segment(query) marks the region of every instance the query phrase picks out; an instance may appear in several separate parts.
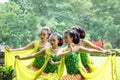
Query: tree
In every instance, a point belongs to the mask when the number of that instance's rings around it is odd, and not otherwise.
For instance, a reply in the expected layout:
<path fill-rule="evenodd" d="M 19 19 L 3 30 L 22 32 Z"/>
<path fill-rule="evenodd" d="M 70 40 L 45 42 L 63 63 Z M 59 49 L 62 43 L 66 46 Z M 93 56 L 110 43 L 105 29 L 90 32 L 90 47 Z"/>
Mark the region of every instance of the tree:
<path fill-rule="evenodd" d="M 0 25 L 1 23 L 0 28 L 0 35 L 2 43 L 4 41 L 6 44 L 11 45 L 14 47 L 18 47 L 23 46 L 27 44 L 32 40 L 35 39 L 36 35 L 37 27 L 37 19 L 33 14 L 29 13 L 24 13 L 23 10 L 20 9 L 20 6 L 13 2 L 7 2 L 9 3 L 1 4 L 0 7 Z"/>
<path fill-rule="evenodd" d="M 19 14 L 20 19 L 21 18 L 21 21 L 19 25 L 24 24 L 23 26 L 27 24 L 27 26 L 30 25 L 32 23 L 26 22 L 30 20 L 32 22 L 29 18 L 31 15 L 34 23 L 37 23 L 33 25 L 47 26 L 50 27 L 53 32 L 58 32 L 61 34 L 63 34 L 64 30 L 69 29 L 73 26 L 75 25 L 79 25 L 83 27 L 85 30 L 88 36 L 86 37 L 89 38 L 91 40 L 102 40 L 110 42 L 110 43 L 115 46 L 112 47 L 119 47 L 119 37 L 118 35 L 113 39 L 109 37 L 112 35 L 113 35 L 111 31 L 116 32 L 115 34 L 120 34 L 116 31 L 120 29 L 117 28 L 120 26 L 120 19 L 119 21 L 120 15 L 119 17 L 120 9 L 120 1 L 118 0 L 96 0 L 10 0 L 15 2 L 19 8 L 18 12 L 14 12 L 18 14 Z M 11 14 L 10 10 L 9 13 L 12 15 L 14 15 L 13 20 L 14 18 L 18 17 L 18 15 L 15 16 L 15 14 Z M 21 15 L 23 16 L 22 19 L 20 16 Z M 22 23 L 25 22 L 26 24 Z M 33 30 L 35 29 L 30 28 Z M 6 32 L 5 34 L 7 35 Z M 31 34 L 33 35 L 32 32 Z M 26 19 L 25 17 L 26 15 Z M 32 17 L 36 17 L 34 18 Z M 25 27 L 27 28 L 29 27 Z M 5 29 L 7 29 L 6 27 Z M 36 18 L 37 17 L 37 20 Z"/>

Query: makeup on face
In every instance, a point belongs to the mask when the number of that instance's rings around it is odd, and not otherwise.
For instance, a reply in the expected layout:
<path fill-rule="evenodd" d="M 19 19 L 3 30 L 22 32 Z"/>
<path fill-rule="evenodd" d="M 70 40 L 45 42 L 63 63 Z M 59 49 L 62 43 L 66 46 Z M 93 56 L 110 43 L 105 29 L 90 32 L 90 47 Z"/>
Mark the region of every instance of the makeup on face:
<path fill-rule="evenodd" d="M 58 40 L 55 36 L 51 36 L 49 40 L 50 44 L 53 46 L 57 46 L 58 44 Z"/>
<path fill-rule="evenodd" d="M 41 30 L 40 35 L 39 33 L 39 37 L 42 39 L 40 40 L 47 39 L 48 33 L 47 35 L 47 31 Z"/>
<path fill-rule="evenodd" d="M 68 34 L 64 34 L 64 37 L 63 38 L 65 43 L 68 44 L 71 42 L 71 39 L 69 35 Z"/>

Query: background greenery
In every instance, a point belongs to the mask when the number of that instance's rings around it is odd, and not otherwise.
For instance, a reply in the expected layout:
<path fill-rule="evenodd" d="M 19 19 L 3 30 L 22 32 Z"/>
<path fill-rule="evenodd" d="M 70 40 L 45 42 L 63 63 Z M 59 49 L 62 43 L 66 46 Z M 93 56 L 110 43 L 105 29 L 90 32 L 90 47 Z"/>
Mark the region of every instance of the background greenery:
<path fill-rule="evenodd" d="M 108 43 L 113 46 L 111 47 L 114 48 L 120 48 L 120 19 L 120 0 L 10 0 L 9 2 L 5 3 L 0 3 L 0 43 L 6 42 L 4 43 L 7 44 L 12 47 L 15 48 L 19 47 L 24 46 L 32 41 L 36 39 L 38 39 L 37 32 L 39 31 L 40 27 L 46 26 L 50 27 L 53 32 L 58 32 L 63 35 L 63 31 L 75 25 L 79 25 L 83 27 L 85 30 L 87 34 L 87 35 L 86 39 L 98 41 L 99 40 L 103 41 L 104 45 L 106 43 Z"/>

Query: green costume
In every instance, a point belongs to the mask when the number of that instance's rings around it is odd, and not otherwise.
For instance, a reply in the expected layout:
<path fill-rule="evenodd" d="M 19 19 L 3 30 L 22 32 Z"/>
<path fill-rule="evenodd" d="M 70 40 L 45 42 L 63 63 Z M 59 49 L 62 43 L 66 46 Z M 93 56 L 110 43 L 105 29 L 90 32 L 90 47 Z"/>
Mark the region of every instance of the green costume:
<path fill-rule="evenodd" d="M 49 61 L 48 63 L 44 71 L 44 72 L 49 73 L 49 72 L 53 73 L 58 69 L 58 65 L 49 64 L 51 63 Z M 59 59 L 54 55 L 49 56 L 51 57 L 54 62 L 60 61 L 60 59 Z"/>
<path fill-rule="evenodd" d="M 79 60 L 77 52 L 71 52 L 71 53 L 65 56 L 65 63 L 68 75 L 69 74 L 76 74 L 80 73 L 78 69 L 77 68 Z"/>
<path fill-rule="evenodd" d="M 36 58 L 35 59 L 33 62 L 33 65 L 37 67 L 42 67 L 45 62 L 45 54 Z M 47 73 L 50 72 L 52 73 L 59 68 L 58 67 L 57 65 L 53 65 L 48 62 L 46 67 L 44 71 L 45 72 Z M 53 59 L 53 61 L 57 62 L 55 61 L 60 61 L 60 59 L 59 59 L 54 55 L 49 56 Z"/>
<path fill-rule="evenodd" d="M 88 67 L 87 62 L 87 54 L 83 52 L 80 52 L 81 61 L 83 65 L 85 68 Z"/>
<path fill-rule="evenodd" d="M 33 61 L 33 65 L 36 67 L 42 67 L 45 61 L 45 59 L 44 55 L 42 55 L 40 56 L 34 59 L 36 60 Z M 38 48 L 37 52 L 39 52 L 41 50 Z"/>
<path fill-rule="evenodd" d="M 42 67 L 45 61 L 45 58 L 43 54 L 42 56 L 40 56 L 34 59 L 36 60 L 33 61 L 33 65 L 36 67 Z"/>

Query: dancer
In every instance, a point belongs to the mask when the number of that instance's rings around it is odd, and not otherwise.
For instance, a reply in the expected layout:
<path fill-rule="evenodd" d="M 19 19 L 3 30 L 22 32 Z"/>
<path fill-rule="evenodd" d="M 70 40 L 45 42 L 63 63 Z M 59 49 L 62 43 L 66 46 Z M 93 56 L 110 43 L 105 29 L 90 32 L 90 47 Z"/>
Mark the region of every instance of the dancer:
<path fill-rule="evenodd" d="M 40 51 L 29 56 L 21 57 L 18 55 L 14 56 L 17 58 L 21 60 L 29 59 L 33 58 L 37 58 L 37 57 L 45 55 L 44 56 L 46 55 L 46 50 L 49 49 L 50 49 L 50 58 L 54 59 L 53 60 L 53 61 L 57 61 L 61 60 L 57 58 L 56 55 L 60 48 L 57 46 L 61 46 L 63 44 L 63 40 L 61 36 L 57 33 L 52 33 L 49 38 L 49 41 L 51 45 L 49 48 L 49 46 L 40 50 Z M 58 69 L 58 65 L 54 65 L 50 64 L 50 63 L 49 61 L 44 71 L 46 73 L 53 73 Z M 45 63 L 45 58 L 43 58 L 43 62 L 41 63 L 38 64 L 44 65 L 42 64 Z"/>
<path fill-rule="evenodd" d="M 82 27 L 78 26 L 73 26 L 71 29 L 76 31 L 78 33 L 80 40 L 81 41 L 77 44 L 75 45 L 80 46 L 81 46 L 85 47 L 99 50 L 103 51 L 104 49 L 95 45 L 89 41 L 84 39 L 86 35 L 84 29 Z M 84 52 L 83 53 L 82 51 L 80 55 L 83 66 L 88 70 L 88 72 L 92 71 L 88 65 L 87 62 L 89 55 Z M 93 63 L 90 61 L 89 61 L 89 62 Z"/>
<path fill-rule="evenodd" d="M 78 80 L 83 80 L 83 78 L 80 74 L 80 71 L 77 69 L 79 61 L 78 55 L 80 55 L 77 53 L 81 52 L 94 53 L 99 53 L 110 54 L 112 53 L 108 53 L 108 52 L 104 50 L 102 51 L 94 49 L 91 49 L 85 48 L 81 46 L 77 46 L 74 44 L 78 44 L 80 40 L 78 35 L 77 32 L 76 32 L 72 30 L 67 30 L 66 32 L 65 30 L 64 37 L 64 42 L 65 42 L 67 46 L 65 47 L 65 51 L 70 51 L 71 49 L 71 52 L 64 54 L 66 53 L 60 52 L 57 54 L 57 57 L 61 57 L 65 56 L 65 63 L 67 71 L 68 74 L 72 75 L 69 77 L 73 78 L 71 76 L 73 75 L 76 76 L 78 76 L 78 73 L 79 75 Z M 62 78 L 64 80 L 65 76 Z M 53 64 L 55 64 L 54 62 Z"/>
<path fill-rule="evenodd" d="M 40 40 L 37 40 L 32 42 L 26 46 L 21 48 L 18 48 L 18 49 L 9 49 L 9 47 L 7 47 L 7 46 L 5 47 L 7 51 L 12 52 L 12 51 L 25 51 L 25 50 L 35 49 L 35 51 L 32 52 L 31 54 L 35 53 L 35 52 L 39 52 L 41 49 L 45 47 L 50 46 L 49 42 L 47 40 L 49 36 L 51 33 L 50 29 L 48 27 L 42 27 L 39 33 L 39 38 L 40 38 Z M 40 56 L 40 57 L 35 58 L 35 60 L 33 61 L 32 66 L 31 66 L 32 70 L 33 70 L 35 71 L 38 70 L 40 67 L 42 67 L 42 65 L 44 64 L 44 60 L 43 60 L 44 56 Z M 21 52 L 18 52 L 22 54 Z M 27 53 L 27 52 L 24 52 Z M 25 54 L 23 53 L 23 54 Z"/>
<path fill-rule="evenodd" d="M 42 27 L 38 35 L 39 35 L 40 40 L 39 43 L 40 41 L 39 46 L 40 49 L 44 47 L 44 46 L 48 46 L 49 44 L 47 41 L 47 39 L 51 33 L 50 29 L 47 27 Z M 5 46 L 6 50 L 11 51 L 21 51 L 34 48 L 35 47 L 34 43 L 35 45 L 35 41 L 32 42 L 26 46 L 21 48 L 15 49 L 10 49 L 9 46 Z"/>

